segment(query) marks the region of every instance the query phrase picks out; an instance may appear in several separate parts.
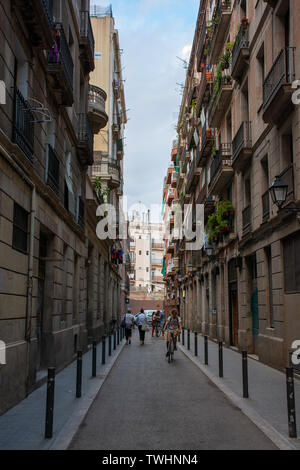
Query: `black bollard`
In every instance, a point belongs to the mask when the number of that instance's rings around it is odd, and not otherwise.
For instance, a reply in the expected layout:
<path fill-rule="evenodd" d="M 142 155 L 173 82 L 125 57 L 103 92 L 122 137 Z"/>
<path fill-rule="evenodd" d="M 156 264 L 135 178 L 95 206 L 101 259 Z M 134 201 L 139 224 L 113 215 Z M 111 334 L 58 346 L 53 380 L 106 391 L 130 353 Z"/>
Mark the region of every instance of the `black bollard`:
<path fill-rule="evenodd" d="M 188 350 L 190 350 L 190 331 L 188 328 Z"/>
<path fill-rule="evenodd" d="M 248 383 L 248 360 L 247 351 L 242 351 L 242 361 L 243 379 L 243 398 L 249 398 Z"/>
<path fill-rule="evenodd" d="M 287 393 L 288 416 L 289 433 L 289 437 L 292 438 L 297 438 L 296 414 L 295 400 L 294 381 L 294 375 L 293 368 L 291 367 L 287 367 L 286 370 Z"/>
<path fill-rule="evenodd" d="M 76 398 L 81 398 L 82 394 L 82 355 L 83 355 L 82 351 L 78 351 L 77 356 L 77 371 L 76 390 Z"/>
<path fill-rule="evenodd" d="M 45 439 L 51 439 L 53 436 L 53 429 L 54 407 L 54 403 L 55 381 L 55 375 L 56 369 L 54 368 L 49 368 L 48 371 L 47 392 L 46 411 L 45 437 Z"/>
<path fill-rule="evenodd" d="M 219 377 L 222 378 L 223 378 L 223 347 L 223 343 L 221 342 L 219 342 Z"/>
<path fill-rule="evenodd" d="M 205 361 L 205 365 L 208 365 L 208 338 L 206 335 L 204 338 L 204 347 Z"/>
<path fill-rule="evenodd" d="M 95 342 L 93 342 L 93 347 L 92 364 L 92 377 L 96 377 L 97 373 L 97 343 Z"/>
<path fill-rule="evenodd" d="M 119 347 L 120 341 L 120 331 L 118 328 L 117 333 L 117 344 Z"/>
<path fill-rule="evenodd" d="M 103 335 L 102 340 L 102 365 L 105 365 L 106 361 L 106 339 Z"/>
<path fill-rule="evenodd" d="M 116 350 L 117 344 L 117 339 L 116 332 L 114 332 L 114 350 Z"/>
<path fill-rule="evenodd" d="M 196 331 L 195 333 L 195 337 L 194 341 L 195 349 L 195 357 L 199 356 L 198 355 L 198 336 Z"/>
<path fill-rule="evenodd" d="M 112 338 L 110 333 L 109 338 L 109 356 L 113 355 L 112 354 Z"/>
<path fill-rule="evenodd" d="M 185 330 L 183 327 L 182 332 L 182 344 L 184 347 L 185 343 Z"/>

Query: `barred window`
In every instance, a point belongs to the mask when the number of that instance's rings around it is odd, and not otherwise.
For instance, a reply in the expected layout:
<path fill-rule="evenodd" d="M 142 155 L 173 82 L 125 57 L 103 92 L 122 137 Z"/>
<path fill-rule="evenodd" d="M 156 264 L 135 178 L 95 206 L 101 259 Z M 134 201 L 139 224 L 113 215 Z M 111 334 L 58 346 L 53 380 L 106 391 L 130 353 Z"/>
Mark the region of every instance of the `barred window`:
<path fill-rule="evenodd" d="M 16 203 L 14 203 L 14 207 L 13 230 L 13 236 L 12 245 L 13 249 L 20 251 L 24 253 L 28 253 L 28 212 Z"/>
<path fill-rule="evenodd" d="M 285 281 L 285 293 L 300 293 L 300 259 L 299 255 L 300 247 L 300 231 L 294 235 L 285 239 L 283 243 L 284 253 L 284 259 Z"/>

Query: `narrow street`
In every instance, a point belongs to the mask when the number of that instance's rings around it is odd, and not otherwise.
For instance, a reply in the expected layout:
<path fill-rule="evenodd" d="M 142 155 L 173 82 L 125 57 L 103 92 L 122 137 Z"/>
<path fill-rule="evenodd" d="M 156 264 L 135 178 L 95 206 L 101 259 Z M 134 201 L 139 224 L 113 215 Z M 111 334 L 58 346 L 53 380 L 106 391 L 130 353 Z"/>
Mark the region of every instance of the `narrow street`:
<path fill-rule="evenodd" d="M 229 403 L 225 397 L 195 366 L 182 352 L 177 351 L 174 364 L 169 365 L 164 356 L 165 342 L 161 339 L 147 337 L 145 347 L 140 347 L 136 332 L 131 346 L 126 346 L 111 372 L 79 430 L 70 447 L 71 450 L 170 450 L 233 449 L 237 450 L 256 449 L 277 449 L 237 408 Z"/>

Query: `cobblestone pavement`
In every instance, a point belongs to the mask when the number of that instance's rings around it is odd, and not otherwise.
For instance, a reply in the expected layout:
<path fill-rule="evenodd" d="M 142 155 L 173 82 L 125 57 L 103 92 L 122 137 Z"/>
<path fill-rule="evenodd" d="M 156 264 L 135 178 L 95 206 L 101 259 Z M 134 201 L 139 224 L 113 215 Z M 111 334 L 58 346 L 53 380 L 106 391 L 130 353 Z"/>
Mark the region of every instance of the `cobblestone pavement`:
<path fill-rule="evenodd" d="M 132 346 L 126 346 L 115 365 L 71 444 L 70 449 L 99 450 L 162 450 L 241 449 L 275 449 L 274 444 L 237 408 L 232 405 L 227 399 L 182 352 L 176 351 L 174 363 L 168 364 L 165 355 L 165 344 L 162 339 L 152 338 L 148 335 L 145 346 L 140 346 L 136 334 Z"/>

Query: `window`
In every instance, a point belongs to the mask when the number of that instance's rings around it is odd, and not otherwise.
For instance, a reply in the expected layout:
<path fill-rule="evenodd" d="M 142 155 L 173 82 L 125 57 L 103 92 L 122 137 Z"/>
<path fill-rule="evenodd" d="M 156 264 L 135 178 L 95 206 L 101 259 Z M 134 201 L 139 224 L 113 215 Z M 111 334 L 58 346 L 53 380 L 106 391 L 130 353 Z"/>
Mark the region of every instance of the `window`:
<path fill-rule="evenodd" d="M 28 253 L 28 212 L 23 209 L 23 208 L 16 203 L 14 205 L 13 234 L 12 247 L 16 250 L 20 251 L 24 253 Z"/>
<path fill-rule="evenodd" d="M 294 235 L 285 239 L 283 243 L 284 255 L 284 261 L 285 283 L 285 293 L 300 293 L 300 259 L 299 255 L 300 247 L 300 231 Z"/>
<path fill-rule="evenodd" d="M 52 190 L 58 195 L 59 195 L 60 185 L 59 187 L 60 167 L 60 163 L 55 151 L 49 143 L 48 146 L 47 164 L 46 173 L 46 179 L 47 185 L 49 185 Z"/>
<path fill-rule="evenodd" d="M 142 251 L 140 249 L 139 253 L 140 257 L 142 255 Z"/>
<path fill-rule="evenodd" d="M 259 104 L 260 106 L 262 102 L 264 97 L 263 95 L 265 76 L 265 59 L 264 48 L 264 44 L 262 44 L 262 45 L 259 52 L 257 56 L 258 63 L 257 74 L 258 72 L 259 92 Z"/>

